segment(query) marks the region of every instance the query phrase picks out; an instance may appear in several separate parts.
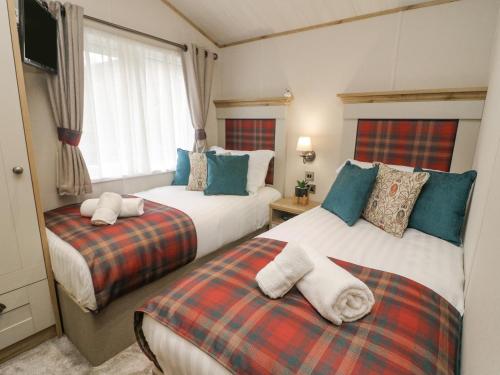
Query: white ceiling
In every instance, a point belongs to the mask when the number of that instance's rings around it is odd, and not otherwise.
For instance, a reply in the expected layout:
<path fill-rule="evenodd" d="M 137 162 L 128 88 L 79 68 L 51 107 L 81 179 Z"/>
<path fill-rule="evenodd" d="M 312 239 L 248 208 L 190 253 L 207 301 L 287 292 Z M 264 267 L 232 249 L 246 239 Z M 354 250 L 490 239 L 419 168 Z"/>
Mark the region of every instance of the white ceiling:
<path fill-rule="evenodd" d="M 216 42 L 222 45 L 246 39 L 332 21 L 415 4 L 428 2 L 430 0 L 167 0 Z"/>

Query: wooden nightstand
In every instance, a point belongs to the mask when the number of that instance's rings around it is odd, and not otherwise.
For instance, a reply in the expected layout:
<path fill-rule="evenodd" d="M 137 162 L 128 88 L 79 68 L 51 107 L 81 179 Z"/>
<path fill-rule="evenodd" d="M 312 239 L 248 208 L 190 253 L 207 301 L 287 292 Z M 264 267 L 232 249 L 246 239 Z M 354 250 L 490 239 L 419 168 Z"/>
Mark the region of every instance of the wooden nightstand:
<path fill-rule="evenodd" d="M 294 197 L 286 197 L 288 198 L 283 198 L 270 204 L 269 228 L 272 228 L 286 221 L 284 217 L 285 215 L 289 218 L 296 216 L 309 210 L 320 205 L 320 202 L 315 202 L 310 200 L 307 205 L 300 205 L 294 202 Z"/>

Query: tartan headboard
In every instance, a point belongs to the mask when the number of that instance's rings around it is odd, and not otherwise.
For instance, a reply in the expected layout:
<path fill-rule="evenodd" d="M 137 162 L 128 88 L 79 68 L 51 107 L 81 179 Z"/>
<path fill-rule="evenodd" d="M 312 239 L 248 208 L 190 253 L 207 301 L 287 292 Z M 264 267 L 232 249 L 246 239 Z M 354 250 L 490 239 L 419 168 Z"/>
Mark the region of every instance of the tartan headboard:
<path fill-rule="evenodd" d="M 450 169 L 458 126 L 458 120 L 388 120 L 360 119 L 358 122 L 354 156 L 356 160 L 369 162 L 378 161 L 388 164 L 403 165 L 444 171 L 448 172 Z"/>
<path fill-rule="evenodd" d="M 276 123 L 276 119 L 225 119 L 225 148 L 232 150 L 252 151 L 262 149 L 275 151 L 275 143 Z M 274 178 L 274 158 L 269 165 L 268 173 L 266 177 L 266 184 L 273 184 Z"/>

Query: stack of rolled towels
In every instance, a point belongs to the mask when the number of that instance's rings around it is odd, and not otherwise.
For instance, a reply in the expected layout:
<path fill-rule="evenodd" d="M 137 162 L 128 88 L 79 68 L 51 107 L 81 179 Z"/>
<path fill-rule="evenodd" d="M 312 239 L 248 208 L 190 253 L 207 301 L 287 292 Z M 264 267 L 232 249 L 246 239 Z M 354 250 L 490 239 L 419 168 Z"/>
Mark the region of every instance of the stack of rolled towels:
<path fill-rule="evenodd" d="M 105 225 L 114 225 L 119 217 L 126 217 L 141 216 L 144 212 L 144 199 L 135 197 L 131 198 L 122 198 L 122 196 L 116 193 L 109 192 L 105 192 L 98 198 L 85 200 L 80 207 L 81 216 L 86 217 L 91 217 L 91 221 L 92 225 L 100 226 Z"/>
<path fill-rule="evenodd" d="M 344 322 L 351 322 L 362 318 L 370 312 L 374 304 L 374 297 L 367 285 L 344 269 L 313 249 L 304 250 L 300 245 L 289 243 L 275 258 L 257 273 L 256 280 L 259 287 L 267 296 L 274 299 L 283 297 L 295 284 L 298 289 L 311 304 L 323 317 L 336 325 L 340 325 Z"/>

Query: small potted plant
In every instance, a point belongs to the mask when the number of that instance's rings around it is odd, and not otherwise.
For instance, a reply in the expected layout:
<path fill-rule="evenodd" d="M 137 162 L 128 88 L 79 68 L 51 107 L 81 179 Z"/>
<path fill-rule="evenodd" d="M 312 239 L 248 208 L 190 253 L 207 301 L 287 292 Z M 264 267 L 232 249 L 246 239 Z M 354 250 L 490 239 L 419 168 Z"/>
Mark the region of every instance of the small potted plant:
<path fill-rule="evenodd" d="M 304 180 L 297 180 L 297 184 L 295 188 L 295 202 L 302 205 L 307 205 L 309 200 L 308 195 L 309 187 L 306 181 Z"/>

